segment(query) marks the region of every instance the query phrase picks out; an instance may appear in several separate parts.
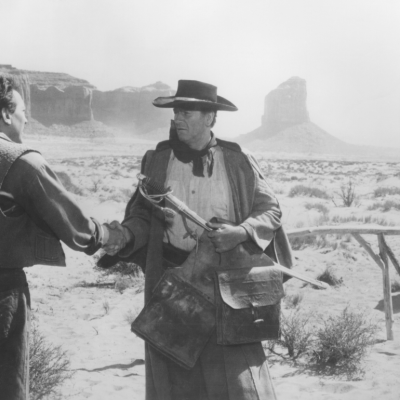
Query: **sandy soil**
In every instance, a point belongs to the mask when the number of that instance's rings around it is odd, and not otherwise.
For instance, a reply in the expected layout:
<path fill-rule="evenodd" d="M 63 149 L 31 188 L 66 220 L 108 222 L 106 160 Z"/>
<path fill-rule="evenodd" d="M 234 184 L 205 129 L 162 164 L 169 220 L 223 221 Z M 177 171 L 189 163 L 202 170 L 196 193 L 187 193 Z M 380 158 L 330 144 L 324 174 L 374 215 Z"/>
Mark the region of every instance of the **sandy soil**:
<path fill-rule="evenodd" d="M 62 345 L 69 355 L 74 376 L 60 388 L 61 398 L 74 400 L 87 399 L 144 399 L 144 360 L 143 342 L 130 332 L 130 322 L 141 308 L 143 295 L 138 288 L 138 281 L 113 275 L 105 275 L 94 269 L 95 259 L 66 249 L 68 268 L 37 266 L 28 269 L 28 275 L 32 296 L 32 307 L 37 325 L 48 341 L 57 345 Z M 279 400 L 326 400 L 331 399 L 350 400 L 400 399 L 400 292 L 392 294 L 394 309 L 394 341 L 386 341 L 384 315 L 382 307 L 382 278 L 380 270 L 354 240 L 346 236 L 340 237 L 333 236 L 307 243 L 297 242 L 295 251 L 296 269 L 315 277 L 329 266 L 344 281 L 341 286 L 323 291 L 314 289 L 293 278 L 285 284 L 286 294 L 303 293 L 302 309 L 325 315 L 338 313 L 347 306 L 363 311 L 379 324 L 380 329 L 365 362 L 365 376 L 360 380 L 352 381 L 314 376 L 295 366 L 282 362 L 275 356 L 270 356 L 270 368 Z M 287 229 L 305 226 L 372 223 L 400 227 L 400 212 L 394 205 L 384 212 L 386 200 L 400 205 L 400 194 L 388 194 L 384 197 L 374 197 L 375 188 L 400 188 L 399 163 L 371 162 L 353 162 L 338 160 L 271 159 L 264 155 L 260 163 L 280 201 Z M 91 142 L 85 139 L 51 138 L 26 138 L 25 143 L 40 149 L 57 172 L 65 172 L 71 179 L 71 188 L 77 200 L 87 213 L 103 222 L 122 218 L 124 207 L 134 189 L 141 158 L 145 150 L 154 146 L 153 142 L 120 140 Z M 339 186 L 347 184 L 350 178 L 355 183 L 358 198 L 354 207 L 342 207 Z M 300 184 L 321 189 L 330 195 L 324 199 L 306 196 L 289 197 L 290 189 Z M 395 237 L 388 237 L 388 243 L 400 259 L 400 241 Z M 365 236 L 377 252 L 376 237 Z M 392 281 L 400 278 L 391 265 Z M 290 313 L 287 305 L 283 301 L 283 313 Z"/>

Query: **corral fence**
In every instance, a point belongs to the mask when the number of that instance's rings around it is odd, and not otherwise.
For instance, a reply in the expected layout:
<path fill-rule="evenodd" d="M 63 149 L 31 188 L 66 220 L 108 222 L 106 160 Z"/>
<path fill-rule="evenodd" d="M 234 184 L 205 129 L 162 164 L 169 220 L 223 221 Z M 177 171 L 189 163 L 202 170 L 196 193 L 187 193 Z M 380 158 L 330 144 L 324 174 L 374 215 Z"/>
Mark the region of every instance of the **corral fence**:
<path fill-rule="evenodd" d="M 324 226 L 295 229 L 287 232 L 289 238 L 301 237 L 311 235 L 342 234 L 351 234 L 357 241 L 367 252 L 372 258 L 382 271 L 383 287 L 383 294 L 385 318 L 386 326 L 387 340 L 393 340 L 393 305 L 392 300 L 389 267 L 389 259 L 400 276 L 400 264 L 393 252 L 386 242 L 385 235 L 400 235 L 400 227 L 379 227 L 367 225 L 359 226 L 347 226 Z M 370 244 L 361 236 L 362 234 L 376 235 L 378 240 L 379 254 L 376 254 L 372 249 Z"/>

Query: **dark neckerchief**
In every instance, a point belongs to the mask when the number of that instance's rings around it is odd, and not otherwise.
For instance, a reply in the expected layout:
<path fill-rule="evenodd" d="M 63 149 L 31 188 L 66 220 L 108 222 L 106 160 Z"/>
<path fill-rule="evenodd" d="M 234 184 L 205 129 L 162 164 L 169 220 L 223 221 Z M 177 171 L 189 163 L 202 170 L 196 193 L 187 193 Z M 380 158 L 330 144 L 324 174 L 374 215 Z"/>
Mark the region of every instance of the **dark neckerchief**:
<path fill-rule="evenodd" d="M 201 150 L 196 150 L 192 149 L 186 144 L 180 141 L 175 128 L 171 125 L 169 142 L 172 149 L 176 158 L 180 161 L 186 164 L 187 163 L 193 162 L 193 167 L 192 171 L 194 176 L 201 177 L 205 177 L 204 173 L 203 162 L 202 158 L 206 155 L 210 158 L 210 162 L 208 164 L 208 176 L 212 176 L 214 162 L 213 155 L 210 149 L 217 145 L 216 141 L 212 132 L 211 133 L 211 140 L 205 148 Z"/>

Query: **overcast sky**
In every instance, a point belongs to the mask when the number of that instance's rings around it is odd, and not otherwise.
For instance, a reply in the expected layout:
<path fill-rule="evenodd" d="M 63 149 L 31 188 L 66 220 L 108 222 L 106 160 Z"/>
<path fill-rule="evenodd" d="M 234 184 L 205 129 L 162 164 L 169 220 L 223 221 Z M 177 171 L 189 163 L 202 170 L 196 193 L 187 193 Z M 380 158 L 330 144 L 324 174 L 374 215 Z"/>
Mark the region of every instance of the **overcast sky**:
<path fill-rule="evenodd" d="M 288 78 L 298 76 L 307 80 L 308 108 L 312 121 L 333 135 L 350 143 L 380 145 L 400 147 L 400 0 L 229 0 L 11 0 L 1 4 L 1 31 L 6 39 L 1 41 L 0 63 L 11 64 L 20 69 L 63 72 L 89 81 L 101 90 L 110 90 L 123 86 L 141 87 L 161 80 L 176 89 L 178 79 L 192 79 L 204 81 L 218 86 L 218 93 L 238 106 L 239 111 L 235 113 L 220 113 L 215 130 L 218 134 L 232 137 L 251 131 L 260 125 L 265 96 Z"/>

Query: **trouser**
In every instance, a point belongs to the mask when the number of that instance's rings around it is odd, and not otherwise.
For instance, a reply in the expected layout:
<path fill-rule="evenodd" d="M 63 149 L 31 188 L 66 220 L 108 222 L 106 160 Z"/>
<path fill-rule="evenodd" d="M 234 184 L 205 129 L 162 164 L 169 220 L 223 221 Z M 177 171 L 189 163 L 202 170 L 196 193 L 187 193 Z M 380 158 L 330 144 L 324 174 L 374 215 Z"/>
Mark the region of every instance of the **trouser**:
<path fill-rule="evenodd" d="M 25 273 L 22 269 L 6 269 L 0 268 L 0 400 L 29 400 L 29 337 L 30 315 L 30 295 Z"/>

